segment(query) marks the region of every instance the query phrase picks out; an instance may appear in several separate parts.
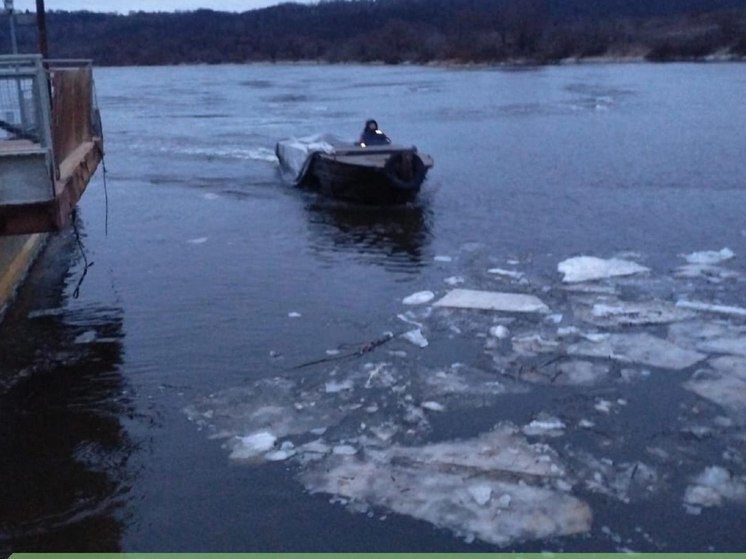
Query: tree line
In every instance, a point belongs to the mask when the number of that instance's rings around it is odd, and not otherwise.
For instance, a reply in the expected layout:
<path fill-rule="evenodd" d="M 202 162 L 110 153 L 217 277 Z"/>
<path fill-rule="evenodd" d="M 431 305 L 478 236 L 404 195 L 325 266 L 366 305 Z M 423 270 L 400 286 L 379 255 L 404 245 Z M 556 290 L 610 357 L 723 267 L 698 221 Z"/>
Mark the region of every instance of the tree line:
<path fill-rule="evenodd" d="M 702 59 L 712 55 L 746 57 L 746 0 L 539 0 L 323 0 L 315 5 L 288 3 L 238 14 L 205 10 L 178 12 L 132 12 L 128 14 L 52 11 L 46 14 L 51 57 L 91 58 L 99 65 L 152 65 L 194 63 L 238 63 L 264 61 L 381 62 L 392 64 L 410 62 L 498 63 L 503 62 L 550 63 L 570 58 L 642 56 L 654 61 Z M 17 28 L 21 52 L 36 51 L 36 29 L 27 23 Z M 0 17 L 0 53 L 10 44 L 8 26 Z"/>

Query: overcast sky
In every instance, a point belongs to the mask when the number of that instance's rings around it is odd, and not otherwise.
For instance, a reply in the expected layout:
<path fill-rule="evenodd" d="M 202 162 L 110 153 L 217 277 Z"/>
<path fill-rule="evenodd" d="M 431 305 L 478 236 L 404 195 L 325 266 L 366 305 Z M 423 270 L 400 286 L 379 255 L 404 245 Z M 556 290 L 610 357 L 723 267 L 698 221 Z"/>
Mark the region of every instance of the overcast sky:
<path fill-rule="evenodd" d="M 200 8 L 205 8 L 222 11 L 233 11 L 240 12 L 281 3 L 281 0 L 107 0 L 103 2 L 96 2 L 89 0 L 45 0 L 46 11 L 57 10 L 84 10 L 128 13 L 130 11 L 161 11 L 192 10 Z M 17 11 L 35 10 L 35 0 L 15 0 L 14 4 Z M 314 0 L 294 0 L 305 3 L 310 3 Z"/>

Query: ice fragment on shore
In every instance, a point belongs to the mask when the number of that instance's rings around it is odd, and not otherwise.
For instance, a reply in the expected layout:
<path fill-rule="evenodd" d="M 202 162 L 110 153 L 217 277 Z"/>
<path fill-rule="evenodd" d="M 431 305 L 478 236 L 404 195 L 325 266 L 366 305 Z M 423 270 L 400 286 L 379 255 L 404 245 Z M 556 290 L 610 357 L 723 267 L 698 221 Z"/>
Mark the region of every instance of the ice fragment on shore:
<path fill-rule="evenodd" d="M 437 307 L 449 307 L 469 309 L 502 311 L 507 312 L 530 313 L 544 313 L 549 312 L 549 308 L 538 298 L 532 295 L 500 292 L 483 291 L 464 289 L 454 289 L 433 305 Z"/>
<path fill-rule="evenodd" d="M 677 370 L 685 369 L 703 360 L 706 356 L 700 353 L 682 348 L 669 342 L 648 334 L 641 333 L 639 334 L 611 334 L 606 338 L 597 342 L 590 342 L 586 341 L 571 345 L 567 349 L 568 354 L 589 357 L 609 358 L 617 361 L 631 363 L 639 363 L 661 368 Z"/>
<path fill-rule="evenodd" d="M 687 255 L 683 255 L 683 258 L 690 264 L 696 264 L 709 265 L 716 264 L 734 258 L 735 255 L 733 251 L 728 248 L 724 248 L 719 251 L 705 251 L 695 252 Z"/>
<path fill-rule="evenodd" d="M 632 275 L 649 271 L 649 269 L 632 261 L 613 258 L 611 259 L 603 259 L 595 257 L 585 256 L 580 256 L 568 259 L 558 264 L 558 271 L 564 275 L 563 281 L 567 283 L 576 283 L 614 277 Z"/>

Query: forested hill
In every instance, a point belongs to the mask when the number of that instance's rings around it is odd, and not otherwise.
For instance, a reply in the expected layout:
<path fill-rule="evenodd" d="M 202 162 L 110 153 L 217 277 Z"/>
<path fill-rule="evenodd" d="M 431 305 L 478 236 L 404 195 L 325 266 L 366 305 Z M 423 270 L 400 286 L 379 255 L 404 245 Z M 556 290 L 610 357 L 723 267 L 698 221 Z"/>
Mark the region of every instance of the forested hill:
<path fill-rule="evenodd" d="M 746 0 L 332 0 L 310 5 L 289 3 L 239 14 L 202 10 L 172 13 L 131 12 L 127 15 L 53 11 L 47 14 L 51 57 L 93 58 L 98 65 L 126 65 L 304 60 L 336 62 L 495 62 L 508 61 L 551 62 L 567 58 L 606 56 L 644 56 L 652 60 L 702 59 L 711 55 L 746 57 Z M 18 28 L 22 51 L 35 51 L 35 28 L 29 24 Z M 9 45 L 7 21 L 0 21 L 0 45 Z"/>

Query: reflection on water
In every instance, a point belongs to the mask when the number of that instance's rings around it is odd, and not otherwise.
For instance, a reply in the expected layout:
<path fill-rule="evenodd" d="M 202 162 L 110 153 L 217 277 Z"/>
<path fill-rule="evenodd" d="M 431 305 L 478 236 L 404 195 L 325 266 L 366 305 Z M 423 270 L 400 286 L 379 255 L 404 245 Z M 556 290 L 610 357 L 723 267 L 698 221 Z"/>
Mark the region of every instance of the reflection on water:
<path fill-rule="evenodd" d="M 121 496 L 127 489 L 128 469 L 126 464 L 134 446 L 124 428 L 121 417 L 131 413 L 132 407 L 119 368 L 122 361 L 123 318 L 121 308 L 74 308 L 62 288 L 65 283 L 74 286 L 78 279 L 79 269 L 70 270 L 74 239 L 69 233 L 55 238 L 39 261 L 9 314 L 0 326 L 0 457 L 0 479 L 4 480 L 0 509 L 0 553 L 16 551 L 119 551 L 123 527 L 118 516 Z"/>
<path fill-rule="evenodd" d="M 433 216 L 425 201 L 421 201 L 416 204 L 392 208 L 376 207 L 368 207 L 319 198 L 307 206 L 309 227 L 315 248 L 320 251 L 350 252 L 367 260 L 379 262 L 388 269 L 411 269 L 421 267 L 426 247 L 430 244 Z"/>

